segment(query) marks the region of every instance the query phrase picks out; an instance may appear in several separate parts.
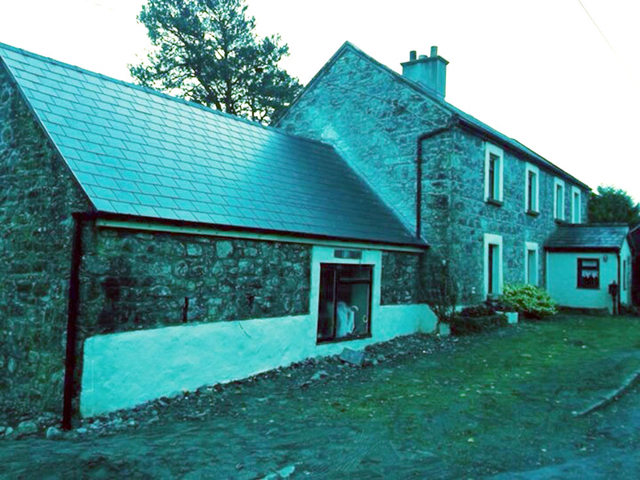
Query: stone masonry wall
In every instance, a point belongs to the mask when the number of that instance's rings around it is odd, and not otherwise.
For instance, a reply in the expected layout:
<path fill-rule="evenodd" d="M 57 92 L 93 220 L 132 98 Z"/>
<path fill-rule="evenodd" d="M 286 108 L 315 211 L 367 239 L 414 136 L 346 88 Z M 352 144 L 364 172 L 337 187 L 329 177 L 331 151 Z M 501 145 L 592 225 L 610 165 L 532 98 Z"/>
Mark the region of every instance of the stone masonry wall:
<path fill-rule="evenodd" d="M 481 302 L 484 287 L 483 268 L 484 259 L 483 240 L 485 232 L 503 236 L 503 273 L 504 283 L 524 283 L 525 242 L 535 242 L 539 245 L 538 274 L 539 285 L 544 286 L 546 281 L 544 243 L 557 226 L 554 216 L 554 175 L 540 168 L 539 179 L 539 216 L 528 215 L 525 211 L 525 178 L 526 161 L 504 149 L 504 167 L 503 206 L 495 206 L 484 201 L 484 178 L 485 142 L 476 136 L 457 129 L 454 141 L 456 154 L 452 166 L 453 190 L 452 219 L 456 253 L 460 263 L 459 280 L 463 288 L 462 295 L 464 303 Z M 570 219 L 571 205 L 571 188 L 573 184 L 564 179 L 565 183 L 565 206 L 566 218 Z M 584 223 L 586 214 L 587 191 L 582 191 L 582 210 Z"/>
<path fill-rule="evenodd" d="M 398 82 L 391 73 L 382 70 L 350 49 L 346 49 L 327 72 L 309 89 L 304 93 L 279 122 L 279 126 L 288 132 L 323 141 L 332 144 L 346 161 L 366 180 L 389 206 L 394 209 L 411 229 L 415 228 L 416 171 L 415 163 L 417 135 L 446 124 L 451 115 L 434 101 Z"/>
<path fill-rule="evenodd" d="M 505 283 L 524 282 L 525 240 L 539 244 L 539 284 L 544 286 L 544 242 L 556 226 L 553 216 L 553 176 L 540 167 L 540 217 L 532 217 L 524 213 L 525 160 L 505 149 L 504 186 L 504 205 L 499 208 L 484 202 L 484 140 L 457 128 L 423 141 L 423 168 L 422 233 L 432 246 L 425 258 L 426 272 L 430 262 L 448 259 L 460 286 L 460 303 L 468 304 L 481 301 L 483 292 L 483 233 L 503 235 L 504 279 Z M 415 201 L 416 187 L 415 164 L 417 136 L 447 123 L 450 116 L 438 103 L 416 92 L 391 74 L 348 48 L 335 62 L 302 96 L 278 124 L 289 132 L 331 143 L 346 160 L 403 219 L 410 228 L 415 228 Z M 570 219 L 571 183 L 565 179 L 566 218 Z M 582 191 L 583 223 L 586 219 L 588 192 Z"/>
<path fill-rule="evenodd" d="M 66 165 L 50 145 L 44 133 L 31 114 L 0 61 L 0 257 L 0 359 L 0 410 L 4 415 L 17 416 L 46 411 L 61 414 L 63 386 L 69 276 L 73 227 L 72 212 L 87 210 L 90 204 L 72 177 Z"/>
<path fill-rule="evenodd" d="M 382 252 L 382 259 L 381 286 L 381 305 L 388 305 L 416 304 L 422 301 L 419 277 L 419 267 L 421 255 L 419 254 L 395 252 Z"/>
<path fill-rule="evenodd" d="M 82 338 L 97 334 L 158 327 L 196 322 L 211 322 L 307 314 L 309 309 L 311 246 L 299 244 L 227 239 L 170 233 L 145 233 L 128 230 L 92 229 L 86 231 L 86 250 L 81 271 L 80 329 Z"/>

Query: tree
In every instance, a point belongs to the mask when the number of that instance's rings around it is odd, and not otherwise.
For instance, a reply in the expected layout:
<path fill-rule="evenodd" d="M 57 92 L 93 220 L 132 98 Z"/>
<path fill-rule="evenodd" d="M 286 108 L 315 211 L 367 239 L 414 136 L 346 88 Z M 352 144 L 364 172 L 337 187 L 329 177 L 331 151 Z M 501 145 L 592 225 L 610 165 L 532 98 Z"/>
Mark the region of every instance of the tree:
<path fill-rule="evenodd" d="M 626 191 L 610 186 L 599 186 L 596 193 L 591 194 L 588 206 L 589 223 L 605 223 L 612 222 L 627 223 L 631 227 L 640 224 L 640 204 L 634 203 L 633 199 L 628 195 Z"/>
<path fill-rule="evenodd" d="M 146 26 L 150 40 L 155 49 L 147 55 L 147 61 L 129 67 L 132 76 L 142 85 L 169 92 L 186 99 L 232 114 L 267 123 L 278 117 L 301 89 L 300 83 L 277 65 L 288 53 L 288 46 L 280 44 L 281 38 L 277 35 L 260 38 L 254 33 L 255 19 L 247 14 L 247 7 L 242 0 L 149 0 L 138 16 L 138 21 Z"/>

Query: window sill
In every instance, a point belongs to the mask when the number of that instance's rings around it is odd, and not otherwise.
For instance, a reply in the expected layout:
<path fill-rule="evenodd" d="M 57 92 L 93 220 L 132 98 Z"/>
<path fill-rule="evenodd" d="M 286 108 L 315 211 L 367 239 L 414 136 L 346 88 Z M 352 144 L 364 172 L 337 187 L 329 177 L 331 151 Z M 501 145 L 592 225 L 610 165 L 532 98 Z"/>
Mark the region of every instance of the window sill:
<path fill-rule="evenodd" d="M 368 334 L 362 335 L 357 335 L 347 337 L 343 337 L 338 339 L 326 340 L 317 340 L 316 345 L 320 345 L 337 343 L 344 342 L 359 340 L 370 338 L 373 336 L 369 333 Z"/>
<path fill-rule="evenodd" d="M 565 220 L 557 218 L 554 219 L 554 220 L 556 224 L 561 225 L 565 225 L 569 223 Z"/>
<path fill-rule="evenodd" d="M 528 210 L 527 209 L 526 214 L 533 217 L 537 217 L 540 216 L 540 211 Z"/>
<path fill-rule="evenodd" d="M 575 288 L 582 290 L 600 290 L 600 288 L 599 286 L 595 287 L 578 286 Z"/>
<path fill-rule="evenodd" d="M 502 207 L 504 203 L 503 201 L 497 200 L 492 198 L 488 198 L 484 201 L 488 204 L 498 207 Z"/>

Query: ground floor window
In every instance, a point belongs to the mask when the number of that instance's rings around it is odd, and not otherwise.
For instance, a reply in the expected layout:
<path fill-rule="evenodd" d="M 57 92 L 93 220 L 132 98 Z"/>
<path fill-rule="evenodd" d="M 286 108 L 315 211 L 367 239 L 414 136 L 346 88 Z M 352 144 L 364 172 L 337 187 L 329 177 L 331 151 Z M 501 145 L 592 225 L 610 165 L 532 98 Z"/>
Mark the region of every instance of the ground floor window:
<path fill-rule="evenodd" d="M 489 234 L 485 234 L 484 239 L 484 252 L 485 292 L 487 297 L 494 297 L 500 295 L 502 291 L 502 237 L 497 235 Z"/>
<path fill-rule="evenodd" d="M 539 269 L 538 264 L 538 244 L 531 242 L 525 242 L 525 283 L 538 286 L 538 273 Z"/>
<path fill-rule="evenodd" d="M 342 340 L 367 336 L 370 334 L 371 320 L 371 298 L 373 265 L 345 264 L 321 264 L 317 342 L 322 342 Z"/>
<path fill-rule="evenodd" d="M 599 289 L 599 259 L 582 259 L 578 258 L 577 286 L 578 288 L 591 289 Z"/>

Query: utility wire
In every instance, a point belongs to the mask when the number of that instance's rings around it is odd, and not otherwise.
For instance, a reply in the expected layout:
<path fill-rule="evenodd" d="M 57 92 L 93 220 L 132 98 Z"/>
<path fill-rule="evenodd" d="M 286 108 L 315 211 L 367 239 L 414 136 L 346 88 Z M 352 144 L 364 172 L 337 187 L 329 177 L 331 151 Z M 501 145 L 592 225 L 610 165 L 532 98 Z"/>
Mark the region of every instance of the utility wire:
<path fill-rule="evenodd" d="M 577 0 L 580 5 L 591 21 L 607 44 L 615 56 L 618 61 L 626 71 L 633 83 L 640 87 L 640 83 L 636 79 L 626 63 L 623 61 L 607 38 L 606 36 L 595 20 L 584 5 L 581 0 Z"/>
<path fill-rule="evenodd" d="M 603 38 L 610 48 L 617 57 L 617 53 L 614 48 L 605 35 L 587 9 L 584 5 L 581 0 L 577 0 L 580 5 L 594 25 Z"/>

